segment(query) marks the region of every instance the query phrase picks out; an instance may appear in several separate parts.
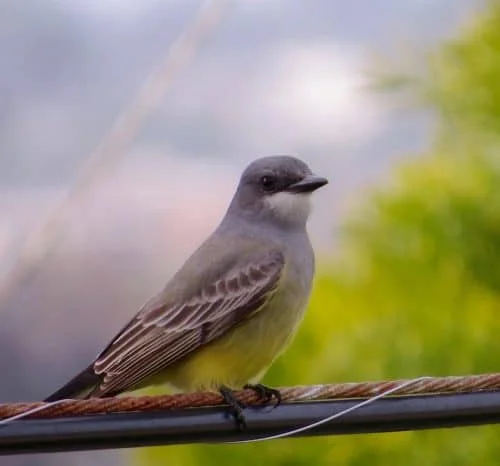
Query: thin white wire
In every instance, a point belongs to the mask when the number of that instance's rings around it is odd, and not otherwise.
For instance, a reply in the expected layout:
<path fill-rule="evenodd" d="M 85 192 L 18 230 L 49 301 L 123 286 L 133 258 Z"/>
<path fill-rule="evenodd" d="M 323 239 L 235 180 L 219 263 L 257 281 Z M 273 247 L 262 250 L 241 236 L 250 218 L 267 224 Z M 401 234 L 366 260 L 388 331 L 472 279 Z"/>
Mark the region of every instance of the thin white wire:
<path fill-rule="evenodd" d="M 271 436 L 234 442 L 224 442 L 227 443 L 249 443 L 282 438 L 309 430 L 341 417 L 364 406 L 368 405 L 379 399 L 385 397 L 413 384 L 417 384 L 432 377 L 425 376 L 419 378 L 406 381 L 371 398 L 357 404 L 340 412 L 334 414 L 328 417 L 305 426 L 289 431 Z M 5 426 L 15 421 L 26 417 L 32 414 L 39 412 L 66 401 L 70 401 L 72 400 L 62 399 L 42 405 L 22 413 L 0 420 L 0 427 Z M 314 393 L 320 386 L 310 387 Z"/>
<path fill-rule="evenodd" d="M 310 430 L 339 418 L 349 413 L 359 409 L 400 390 L 410 385 L 419 383 L 432 377 L 425 376 L 416 379 L 405 381 L 397 386 L 387 390 L 373 397 L 363 401 L 351 407 L 320 420 L 302 427 L 278 434 L 264 437 L 232 442 L 224 442 L 229 444 L 240 443 L 251 443 L 284 438 Z"/>
<path fill-rule="evenodd" d="M 10 417 L 0 420 L 0 427 L 3 427 L 15 421 L 26 417 L 30 415 L 35 413 L 40 412 L 61 403 L 67 401 L 71 401 L 66 399 L 62 399 L 53 402 L 47 403 L 43 405 L 37 407 Z"/>

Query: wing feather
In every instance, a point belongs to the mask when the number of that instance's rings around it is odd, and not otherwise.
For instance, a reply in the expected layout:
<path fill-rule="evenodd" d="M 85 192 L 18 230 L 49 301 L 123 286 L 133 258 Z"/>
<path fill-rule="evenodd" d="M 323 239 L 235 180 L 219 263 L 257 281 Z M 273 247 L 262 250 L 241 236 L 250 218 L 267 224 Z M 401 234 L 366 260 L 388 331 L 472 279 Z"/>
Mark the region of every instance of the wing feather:
<path fill-rule="evenodd" d="M 254 316 L 273 295 L 282 273 L 284 262 L 282 254 L 274 251 L 267 254 L 259 260 L 242 267 L 231 269 L 226 275 L 206 284 L 183 302 L 171 304 L 156 300 L 147 306 L 121 331 L 96 360 L 93 366 L 95 373 L 102 377 L 102 382 L 95 392 L 100 396 L 108 396 L 131 389 L 139 385 L 146 379 L 156 374 L 185 357 L 202 346 L 216 339 L 233 327 Z"/>

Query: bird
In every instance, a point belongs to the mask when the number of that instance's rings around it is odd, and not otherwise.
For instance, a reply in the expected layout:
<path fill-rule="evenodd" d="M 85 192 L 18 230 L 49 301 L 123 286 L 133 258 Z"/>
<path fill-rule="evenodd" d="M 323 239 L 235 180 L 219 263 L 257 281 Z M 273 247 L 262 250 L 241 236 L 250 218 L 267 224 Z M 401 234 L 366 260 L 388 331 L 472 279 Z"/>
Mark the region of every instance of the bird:
<path fill-rule="evenodd" d="M 213 232 L 194 252 L 160 292 L 143 306 L 139 311 L 114 337 L 92 363 L 44 401 L 111 397 L 152 385 L 164 384 L 182 392 L 216 391 L 220 393 L 229 407 L 240 429 L 245 429 L 244 406 L 233 394 L 236 389 L 251 388 L 268 401 L 274 396 L 279 404 L 281 397 L 279 391 L 263 385 L 260 381 L 274 361 L 288 347 L 302 320 L 310 297 L 315 265 L 314 253 L 307 231 L 307 223 L 311 209 L 311 194 L 329 182 L 326 178 L 314 174 L 305 162 L 291 155 L 273 155 L 254 160 L 243 171 L 235 193 L 223 218 Z"/>

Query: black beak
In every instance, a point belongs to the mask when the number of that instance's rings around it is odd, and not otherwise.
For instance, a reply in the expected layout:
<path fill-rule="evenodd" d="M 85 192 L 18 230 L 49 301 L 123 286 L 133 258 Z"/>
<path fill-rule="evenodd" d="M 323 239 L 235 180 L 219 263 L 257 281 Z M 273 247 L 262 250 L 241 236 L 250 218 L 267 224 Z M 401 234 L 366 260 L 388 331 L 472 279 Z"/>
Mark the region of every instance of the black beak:
<path fill-rule="evenodd" d="M 316 190 L 329 183 L 326 178 L 315 175 L 309 175 L 301 180 L 288 186 L 285 191 L 293 193 L 311 193 Z"/>

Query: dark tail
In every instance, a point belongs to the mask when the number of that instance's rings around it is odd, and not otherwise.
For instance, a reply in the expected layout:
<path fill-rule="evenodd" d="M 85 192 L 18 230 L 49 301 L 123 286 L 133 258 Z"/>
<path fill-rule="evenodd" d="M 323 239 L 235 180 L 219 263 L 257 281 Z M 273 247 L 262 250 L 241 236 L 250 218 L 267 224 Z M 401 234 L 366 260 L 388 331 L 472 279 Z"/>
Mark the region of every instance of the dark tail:
<path fill-rule="evenodd" d="M 44 400 L 46 402 L 51 402 L 63 399 L 84 399 L 88 397 L 101 382 L 102 377 L 100 375 L 96 375 L 93 369 L 93 364 L 92 364 L 72 379 L 61 388 Z"/>

